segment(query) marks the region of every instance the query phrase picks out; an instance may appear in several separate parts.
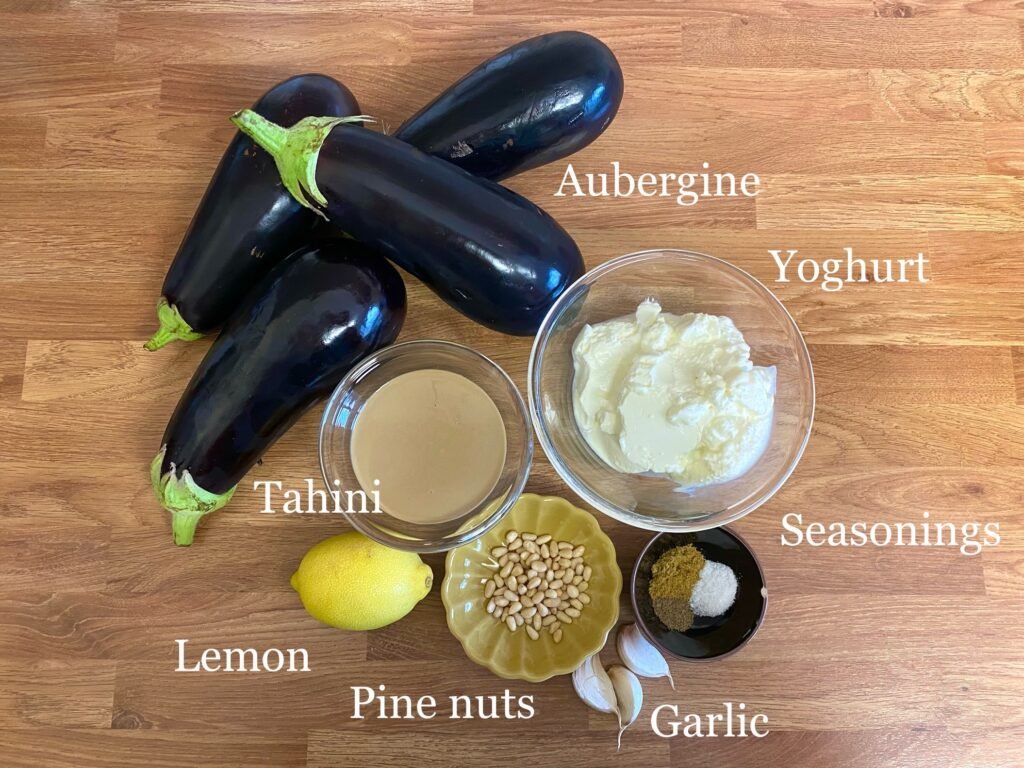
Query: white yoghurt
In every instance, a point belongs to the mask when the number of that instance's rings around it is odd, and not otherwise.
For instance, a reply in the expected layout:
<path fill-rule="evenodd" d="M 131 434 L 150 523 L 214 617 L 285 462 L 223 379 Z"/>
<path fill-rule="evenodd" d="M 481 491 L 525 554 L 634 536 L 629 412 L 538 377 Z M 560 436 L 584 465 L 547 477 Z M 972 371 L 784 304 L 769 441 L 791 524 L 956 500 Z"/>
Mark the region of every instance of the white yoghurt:
<path fill-rule="evenodd" d="M 677 315 L 662 313 L 659 303 L 649 299 L 639 305 L 634 315 L 585 326 L 573 345 L 574 371 L 573 393 L 575 421 L 592 449 L 609 465 L 625 474 L 651 472 L 667 475 L 687 488 L 728 481 L 745 473 L 765 451 L 772 428 L 776 373 L 775 368 L 752 365 L 749 347 L 730 318 L 696 313 Z"/>

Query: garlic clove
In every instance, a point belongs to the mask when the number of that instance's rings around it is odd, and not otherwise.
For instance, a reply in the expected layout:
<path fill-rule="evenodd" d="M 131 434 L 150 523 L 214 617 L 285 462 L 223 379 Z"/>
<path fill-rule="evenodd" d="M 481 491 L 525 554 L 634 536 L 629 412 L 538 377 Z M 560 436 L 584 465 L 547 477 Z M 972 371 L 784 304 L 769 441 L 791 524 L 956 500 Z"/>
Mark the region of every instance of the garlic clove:
<path fill-rule="evenodd" d="M 596 711 L 610 714 L 618 712 L 615 689 L 598 655 L 594 654 L 586 659 L 573 673 L 572 678 L 574 687 L 581 700 Z"/>
<path fill-rule="evenodd" d="M 621 626 L 617 638 L 617 648 L 619 656 L 626 666 L 635 674 L 641 677 L 656 678 L 668 677 L 673 690 L 675 690 L 674 680 L 666 660 L 656 647 L 644 636 L 636 624 L 630 624 Z"/>
<path fill-rule="evenodd" d="M 607 674 L 611 681 L 617 701 L 620 726 L 617 749 L 621 749 L 621 740 L 622 734 L 637 718 L 642 707 L 643 697 L 642 687 L 639 678 L 626 667 L 619 665 L 614 665 L 608 669 Z"/>

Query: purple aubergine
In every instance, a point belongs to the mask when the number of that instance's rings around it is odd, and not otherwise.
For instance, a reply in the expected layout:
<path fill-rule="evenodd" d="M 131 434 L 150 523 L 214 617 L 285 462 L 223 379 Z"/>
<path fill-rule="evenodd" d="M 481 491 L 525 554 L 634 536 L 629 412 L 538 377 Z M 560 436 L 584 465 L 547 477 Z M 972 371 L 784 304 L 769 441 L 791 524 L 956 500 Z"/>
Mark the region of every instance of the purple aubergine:
<path fill-rule="evenodd" d="M 166 276 L 157 310 L 160 327 L 145 347 L 153 351 L 174 340 L 193 340 L 222 326 L 248 291 L 287 255 L 305 243 L 319 216 L 298 204 L 281 183 L 273 162 L 246 136 L 239 132 L 231 141 L 210 182 Z M 359 107 L 351 92 L 339 82 L 322 74 L 307 74 L 290 78 L 269 89 L 252 108 L 273 121 L 289 125 L 311 115 L 358 115 Z"/>
<path fill-rule="evenodd" d="M 471 319 L 496 331 L 517 335 L 534 335 L 554 301 L 584 272 L 580 251 L 566 231 L 541 208 L 511 191 L 387 135 L 342 124 L 348 118 L 308 118 L 287 130 L 247 109 L 232 119 L 275 158 L 286 186 L 300 202 L 314 208 L 319 205 L 332 225 L 359 241 L 369 245 L 425 283 L 445 301 Z"/>
<path fill-rule="evenodd" d="M 406 310 L 405 288 L 399 273 L 383 257 L 353 240 L 335 239 L 301 249 L 278 264 L 236 309 L 198 367 L 168 423 L 161 449 L 151 465 L 153 487 L 162 505 L 171 513 L 175 543 L 189 546 L 199 519 L 227 503 L 239 482 L 269 447 L 315 402 L 329 394 L 349 370 L 365 356 L 395 340 L 402 326 Z"/>
<path fill-rule="evenodd" d="M 477 67 L 405 122 L 394 136 L 476 175 L 496 181 L 566 157 L 591 143 L 606 129 L 615 116 L 623 94 L 623 73 L 613 53 L 603 42 L 587 34 L 574 31 L 561 31 L 528 39 L 505 50 Z"/>

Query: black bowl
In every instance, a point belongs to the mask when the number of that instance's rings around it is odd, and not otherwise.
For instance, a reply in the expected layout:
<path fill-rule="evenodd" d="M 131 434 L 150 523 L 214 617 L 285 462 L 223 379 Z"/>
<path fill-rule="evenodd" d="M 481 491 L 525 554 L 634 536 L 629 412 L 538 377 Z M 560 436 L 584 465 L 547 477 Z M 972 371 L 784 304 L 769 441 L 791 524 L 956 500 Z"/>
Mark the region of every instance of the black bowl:
<path fill-rule="evenodd" d="M 710 661 L 726 657 L 737 651 L 751 639 L 763 621 L 767 605 L 767 592 L 761 567 L 756 557 L 742 538 L 727 528 L 723 527 L 691 533 L 664 532 L 654 537 L 641 552 L 632 575 L 631 594 L 634 613 L 641 631 L 658 647 L 671 657 L 686 661 Z M 718 617 L 695 617 L 694 625 L 685 632 L 668 629 L 655 614 L 648 590 L 653 565 L 663 553 L 671 548 L 693 544 L 708 560 L 722 563 L 733 569 L 739 582 L 736 601 L 726 613 Z"/>

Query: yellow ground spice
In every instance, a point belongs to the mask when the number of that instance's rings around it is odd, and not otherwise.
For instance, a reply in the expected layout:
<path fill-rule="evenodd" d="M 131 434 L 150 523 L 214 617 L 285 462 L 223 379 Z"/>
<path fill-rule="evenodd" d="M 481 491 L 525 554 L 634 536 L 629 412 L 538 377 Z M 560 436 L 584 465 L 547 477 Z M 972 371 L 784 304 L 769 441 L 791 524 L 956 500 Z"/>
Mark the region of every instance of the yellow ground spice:
<path fill-rule="evenodd" d="M 689 600 L 705 563 L 705 558 L 692 544 L 673 548 L 663 553 L 654 564 L 652 568 L 652 576 L 649 586 L 649 593 L 652 599 L 663 598 L 679 598 Z"/>
<path fill-rule="evenodd" d="M 692 545 L 685 545 L 668 550 L 659 557 L 652 567 L 652 576 L 648 589 L 655 613 L 666 626 L 673 630 L 685 632 L 693 625 L 694 617 L 690 605 L 690 599 L 705 563 L 705 557 Z"/>

